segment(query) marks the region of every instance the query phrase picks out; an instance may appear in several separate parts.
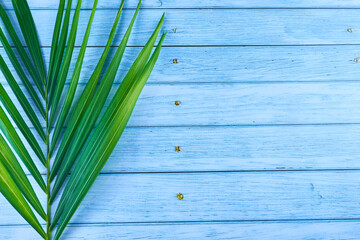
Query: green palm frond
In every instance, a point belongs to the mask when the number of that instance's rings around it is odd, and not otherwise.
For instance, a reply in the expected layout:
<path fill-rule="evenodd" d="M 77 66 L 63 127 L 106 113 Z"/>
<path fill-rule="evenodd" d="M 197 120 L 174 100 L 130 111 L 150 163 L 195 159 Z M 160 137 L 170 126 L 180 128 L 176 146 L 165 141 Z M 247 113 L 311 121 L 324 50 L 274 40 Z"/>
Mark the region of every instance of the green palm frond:
<path fill-rule="evenodd" d="M 140 1 L 127 29 L 108 66 L 105 64 L 114 38 L 124 5 L 124 0 L 122 0 L 104 49 L 94 70 L 79 97 L 75 94 L 78 90 L 78 83 L 96 10 L 98 0 L 94 0 L 93 6 L 78 56 L 74 60 L 73 53 L 78 27 L 82 0 L 77 1 L 75 12 L 71 14 L 72 0 L 59 0 L 59 6 L 53 33 L 49 66 L 45 67 L 38 36 L 32 15 L 26 0 L 12 0 L 16 21 L 12 22 L 0 3 L 0 17 L 4 26 L 0 30 L 0 40 L 8 58 L 9 62 L 0 55 L 0 68 L 8 86 L 0 85 L 0 191 L 9 202 L 30 225 L 40 234 L 39 238 L 58 240 L 107 161 L 121 136 L 131 115 L 138 98 L 157 61 L 166 33 L 162 35 L 154 51 L 153 48 L 159 35 L 164 19 L 163 15 L 154 31 L 126 74 L 111 100 L 109 106 L 105 107 L 105 103 L 108 98 L 141 5 Z M 42 205 L 23 168 L 25 168 L 44 192 L 47 197 L 46 207 Z M 46 179 L 41 175 L 35 162 L 40 161 L 47 168 Z M 70 71 L 70 61 L 76 61 L 74 71 Z M 51 206 L 57 197 L 59 198 L 58 206 Z M 25 41 L 28 51 L 26 51 L 20 39 Z M 70 76 L 70 83 L 67 88 L 65 82 Z M 46 230 L 41 225 L 42 221 L 46 221 Z M 52 207 L 56 210 L 55 215 L 51 216 Z M 30 155 L 29 150 L 35 153 L 36 158 Z M 18 25 L 21 33 L 14 31 Z M 47 123 L 45 129 L 41 126 L 43 122 Z M 10 63 L 16 72 L 11 72 Z M 66 124 L 65 132 L 61 134 Z M 51 233 L 56 229 L 55 235 Z"/>

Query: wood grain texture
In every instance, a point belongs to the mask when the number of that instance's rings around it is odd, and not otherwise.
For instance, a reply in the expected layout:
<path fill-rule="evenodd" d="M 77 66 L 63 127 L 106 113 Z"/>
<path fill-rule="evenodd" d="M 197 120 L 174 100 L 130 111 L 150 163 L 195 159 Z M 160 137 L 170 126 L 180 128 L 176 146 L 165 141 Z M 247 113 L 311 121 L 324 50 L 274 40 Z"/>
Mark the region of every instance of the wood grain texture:
<path fill-rule="evenodd" d="M 360 223 L 355 221 L 295 221 L 293 222 L 279 222 L 239 223 L 230 222 L 218 223 L 204 223 L 196 224 L 192 223 L 170 224 L 127 224 L 105 225 L 70 225 L 64 235 L 64 239 L 75 240 L 122 239 L 120 240 L 135 239 L 141 239 L 146 240 L 150 239 L 163 240 L 173 239 L 180 240 L 207 239 L 216 240 L 220 239 L 231 240 L 275 239 L 282 240 L 292 239 L 295 240 L 311 240 L 315 239 L 324 240 L 342 239 L 357 240 L 360 233 L 359 229 Z M 22 226 L 15 226 L 11 227 L 0 227 L 0 239 L 17 239 L 30 240 L 37 239 L 37 236 L 32 229 Z"/>
<path fill-rule="evenodd" d="M 148 8 L 360 8 L 360 3 L 356 0 L 284 0 L 251 0 L 253 1 L 245 0 L 223 0 L 219 1 L 215 0 L 208 0 L 204 1 L 198 0 L 184 0 L 180 1 L 176 0 L 144 0 L 141 7 Z M 58 8 L 58 0 L 28 0 L 30 7 L 34 9 L 41 9 Z M 120 0 L 108 0 L 99 2 L 98 8 L 118 8 Z M 129 0 L 125 3 L 125 7 L 130 8 L 135 8 L 137 4 L 138 0 Z M 81 4 L 83 8 L 92 8 L 92 1 L 85 1 Z M 11 1 L 9 0 L 3 0 L 2 2 L 7 9 L 12 8 Z M 72 6 L 75 7 L 75 2 Z"/>
<path fill-rule="evenodd" d="M 147 84 L 160 83 L 201 83 L 260 82 L 297 82 L 354 80 L 358 80 L 360 73 L 360 64 L 357 59 L 360 55 L 360 47 L 348 46 L 278 46 L 270 47 L 167 47 L 163 48 L 159 59 Z M 103 51 L 102 47 L 87 48 L 79 83 L 86 83 L 95 67 Z M 137 47 L 129 47 L 126 51 L 115 82 L 119 83 L 126 72 L 141 49 Z M 49 48 L 43 48 L 44 57 L 48 62 L 50 50 Z M 4 50 L 0 48 L 0 54 L 9 62 Z M 0 80 L 2 84 L 7 83 L 1 74 Z M 70 72 L 74 70 L 75 62 L 70 65 Z M 74 56 L 78 56 L 79 48 L 75 48 Z M 112 56 L 116 49 L 112 47 L 110 56 Z M 11 63 L 9 68 L 14 72 Z M 173 63 L 175 58 L 179 63 Z"/>
<path fill-rule="evenodd" d="M 196 46 L 219 45 L 287 45 L 332 44 L 360 44 L 360 9 L 248 9 L 244 10 L 234 9 L 167 9 L 163 29 L 169 31 L 163 45 L 172 46 L 181 46 L 185 45 Z M 164 11 L 160 9 L 143 9 L 140 13 L 129 41 L 128 46 L 143 46 L 148 39 Z M 104 46 L 117 11 L 118 10 L 100 10 L 96 13 L 89 41 L 88 46 Z M 42 46 L 50 46 L 53 28 L 57 10 L 34 10 L 33 14 L 36 25 L 39 30 L 39 36 Z M 91 10 L 83 10 L 80 15 L 79 31 L 77 37 L 76 45 L 80 46 Z M 118 45 L 134 10 L 125 10 L 122 19 L 127 19 L 120 22 L 120 28 L 115 37 L 114 45 Z M 9 14 L 14 18 L 14 12 L 10 9 Z M 348 32 L 347 28 L 352 28 L 353 32 Z"/>
<path fill-rule="evenodd" d="M 100 175 L 97 180 L 72 219 L 71 223 L 102 223 L 143 222 L 212 221 L 234 221 L 245 220 L 249 221 L 270 220 L 335 219 L 359 219 L 360 215 L 359 203 L 360 193 L 360 171 L 321 171 L 315 172 L 228 173 L 205 173 L 139 174 L 115 174 Z M 26 224 L 1 195 L 0 200 L 0 208 L 4 209 L 0 217 L 0 225 L 10 224 Z M 176 193 L 181 193 L 185 196 L 183 200 L 177 200 Z"/>
<path fill-rule="evenodd" d="M 300 83 L 236 84 L 153 84 L 145 86 L 129 122 L 128 126 L 186 126 L 229 125 L 257 125 L 290 124 L 317 124 L 340 123 L 360 123 L 360 82 L 327 82 L 325 83 Z M 110 93 L 111 97 L 115 92 L 118 85 L 114 85 Z M 181 101 L 180 107 L 174 104 L 175 99 Z M 20 114 L 25 114 L 18 103 Z M 9 86 L 5 86 L 6 91 L 11 92 Z M 25 118 L 29 124 L 31 123 Z"/>
<path fill-rule="evenodd" d="M 141 96 L 129 125 L 97 181 L 72 221 L 72 226 L 65 232 L 65 239 L 161 239 L 359 239 L 360 210 L 358 200 L 360 196 L 360 84 L 359 80 L 360 70 L 360 3 L 354 0 L 249 1 L 245 0 L 204 1 L 194 0 L 144 0 L 142 9 L 137 20 L 121 67 L 117 76 L 112 94 L 142 46 L 150 35 L 162 13 L 167 12 L 163 31 L 169 31 L 159 61 Z M 103 49 L 120 0 L 99 1 L 99 3 L 80 80 L 81 89 L 93 70 Z M 58 0 L 29 0 L 39 32 L 44 58 L 48 59 L 53 28 Z M 37 235 L 25 223 L 6 201 L 0 196 L 0 239 L 38 239 Z M 128 0 L 114 44 L 118 45 L 136 4 L 137 0 Z M 79 47 L 89 17 L 92 1 L 83 1 L 77 43 Z M 11 9 L 10 0 L 3 0 L 4 8 Z M 175 196 L 180 192 L 184 194 L 184 200 L 180 201 Z M 0 82 L 9 88 L 1 74 Z M 173 105 L 175 100 L 182 101 L 180 106 Z M 175 152 L 175 146 L 181 146 L 181 152 Z M 7 10 L 14 20 L 13 10 Z M 0 47 L 0 54 L 4 57 L 4 49 Z"/>
<path fill-rule="evenodd" d="M 251 171 L 274 170 L 297 170 L 360 169 L 360 149 L 360 125 L 305 125 L 303 126 L 289 126 L 221 127 L 140 127 L 133 127 L 127 128 L 102 172 L 104 173 L 163 172 L 216 171 Z M 47 173 L 45 169 L 38 160 L 38 166 L 42 174 Z M 181 146 L 181 152 L 175 151 L 175 146 Z M 32 154 L 35 160 L 37 155 Z"/>

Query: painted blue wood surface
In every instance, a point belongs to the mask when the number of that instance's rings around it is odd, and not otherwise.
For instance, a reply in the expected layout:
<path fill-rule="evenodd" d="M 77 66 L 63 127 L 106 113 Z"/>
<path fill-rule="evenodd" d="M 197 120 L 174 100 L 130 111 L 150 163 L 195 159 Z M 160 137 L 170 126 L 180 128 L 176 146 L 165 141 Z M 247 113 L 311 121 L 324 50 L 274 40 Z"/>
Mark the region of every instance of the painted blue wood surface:
<path fill-rule="evenodd" d="M 216 240 L 220 239 L 233 240 L 272 239 L 312 240 L 317 239 L 327 240 L 340 239 L 347 239 L 357 240 L 360 233 L 359 229 L 360 223 L 356 221 L 295 221 L 253 222 L 234 222 L 218 223 L 210 222 L 188 223 L 168 223 L 146 224 L 137 223 L 113 224 L 71 225 L 64 234 L 65 239 L 76 240 L 120 239 L 122 240 L 133 239 L 150 239 L 163 240 L 174 239 L 178 240 L 209 239 Z M 36 239 L 37 235 L 30 228 L 21 226 L 0 227 L 0 237 L 5 240 L 10 235 L 15 236 L 10 239 Z"/>
<path fill-rule="evenodd" d="M 163 12 L 167 13 L 164 29 L 169 31 L 160 59 L 140 98 L 128 127 L 107 164 L 64 235 L 66 239 L 254 239 L 359 239 L 360 211 L 360 60 L 360 1 L 350 0 L 341 1 L 315 0 L 288 1 L 282 0 L 226 0 L 222 1 L 204 0 L 143 0 L 143 7 L 141 11 L 114 86 L 113 92 L 123 76 Z M 102 51 L 120 0 L 100 1 L 80 81 L 82 88 Z M 44 56 L 48 59 L 53 26 L 58 0 L 29 0 L 39 31 Z M 40 239 L 0 195 L 0 239 Z M 115 45 L 118 43 L 137 1 L 128 0 Z M 92 1 L 84 1 L 79 34 L 83 36 Z M 11 15 L 11 0 L 2 0 Z M 175 197 L 178 192 L 184 193 L 185 199 L 180 201 Z M 175 100 L 181 100 L 181 106 L 174 106 Z M 2 75 L 0 81 L 9 90 Z M 175 146 L 181 146 L 181 152 L 175 151 Z"/>
<path fill-rule="evenodd" d="M 222 46 L 230 45 L 234 46 L 241 45 L 313 45 L 336 44 L 360 44 L 360 9 L 166 9 L 166 18 L 163 29 L 169 32 L 164 42 L 164 46 Z M 129 46 L 143 46 L 165 10 L 161 9 L 143 9 L 137 20 L 129 40 Z M 95 15 L 88 46 L 105 46 L 109 32 L 116 14 L 117 9 L 100 9 Z M 57 11 L 53 10 L 33 10 L 34 20 L 39 30 L 39 37 L 42 46 L 49 47 L 51 43 L 52 33 Z M 122 36 L 126 30 L 127 23 L 131 20 L 134 10 L 124 10 L 119 30 L 115 36 L 114 46 L 119 44 Z M 81 10 L 76 46 L 80 45 L 91 10 Z M 9 15 L 14 19 L 14 10 L 8 10 Z M 352 32 L 346 31 L 351 28 Z"/>
<path fill-rule="evenodd" d="M 263 83 L 257 84 L 249 83 L 239 84 L 235 83 L 225 84 L 221 83 L 191 84 L 150 84 L 145 87 L 138 101 L 128 125 L 133 127 L 154 126 L 206 126 L 213 125 L 217 126 L 230 125 L 248 125 L 311 124 L 360 123 L 360 83 L 353 81 L 337 81 L 335 82 L 281 83 Z M 110 96 L 114 94 L 119 85 L 115 84 L 110 92 Z M 180 107 L 173 104 L 177 100 L 181 101 Z M 24 116 L 25 121 L 30 125 L 30 121 Z M 10 87 L 6 85 L 5 89 L 10 92 Z M 20 114 L 25 114 L 23 110 L 19 109 Z M 85 86 L 79 86 L 80 90 Z"/>
<path fill-rule="evenodd" d="M 281 171 L 269 172 L 265 171 L 249 172 L 155 173 L 101 174 L 70 222 L 72 223 L 92 224 L 97 223 L 145 223 L 217 221 L 225 222 L 244 221 L 305 220 L 303 219 L 329 220 L 358 219 L 360 212 L 358 199 L 360 198 L 360 172 L 356 170 L 330 171 Z M 11 224 L 26 224 L 24 220 L 17 215 L 15 210 L 8 208 L 6 214 L 0 215 L 0 225 Z M 1 210 L 8 204 L 2 196 L 0 202 Z M 184 196 L 184 200 L 178 200 L 176 196 L 180 191 Z M 41 192 L 35 183 L 35 192 Z M 39 200 L 45 202 L 46 196 Z M 56 204 L 58 199 L 53 202 Z"/>
<path fill-rule="evenodd" d="M 222 1 L 214 0 L 184 0 L 180 1 L 176 0 L 144 0 L 142 4 L 143 8 L 212 8 L 356 8 L 360 7 L 360 3 L 356 0 L 251 0 L 220 0 Z M 27 0 L 32 9 L 41 9 L 58 8 L 58 0 Z M 108 0 L 106 1 L 102 1 L 98 3 L 99 8 L 116 8 L 120 5 L 118 0 Z M 129 0 L 125 3 L 125 7 L 130 8 L 135 8 L 137 4 L 137 0 Z M 11 0 L 3 0 L 4 6 L 9 9 L 12 9 Z M 92 1 L 84 1 L 83 8 L 92 8 Z M 75 3 L 73 1 L 73 7 L 75 7 Z"/>
<path fill-rule="evenodd" d="M 234 126 L 204 126 L 182 127 L 129 127 L 125 132 L 120 141 L 102 172 L 107 173 L 182 172 L 238 171 L 285 170 L 306 170 L 310 171 L 332 169 L 360 169 L 360 149 L 356 146 L 360 146 L 360 124 L 331 124 L 329 125 L 314 125 Z M 38 166 L 42 174 L 46 173 L 45 167 L 37 161 Z M 175 152 L 175 146 L 181 146 L 181 152 Z"/>
<path fill-rule="evenodd" d="M 360 73 L 360 48 L 344 45 L 340 46 L 293 46 L 223 47 L 166 47 L 162 49 L 161 56 L 147 84 L 169 83 L 173 84 L 182 83 L 242 83 L 251 82 L 255 83 L 268 82 L 300 82 L 357 80 Z M 84 85 L 95 68 L 98 58 L 102 53 L 104 47 L 93 47 L 87 49 L 79 82 Z M 141 48 L 137 47 L 130 47 L 126 51 L 115 82 L 119 83 Z M 50 48 L 43 48 L 43 52 L 48 64 Z M 4 49 L 0 48 L 0 54 L 8 61 Z M 6 80 L 0 75 L 1 84 L 7 84 Z M 75 68 L 75 62 L 70 65 L 70 72 Z M 78 56 L 79 48 L 74 49 L 74 55 Z M 116 48 L 111 49 L 112 56 Z M 177 63 L 173 63 L 174 59 L 177 59 Z M 9 69 L 13 70 L 11 64 Z"/>

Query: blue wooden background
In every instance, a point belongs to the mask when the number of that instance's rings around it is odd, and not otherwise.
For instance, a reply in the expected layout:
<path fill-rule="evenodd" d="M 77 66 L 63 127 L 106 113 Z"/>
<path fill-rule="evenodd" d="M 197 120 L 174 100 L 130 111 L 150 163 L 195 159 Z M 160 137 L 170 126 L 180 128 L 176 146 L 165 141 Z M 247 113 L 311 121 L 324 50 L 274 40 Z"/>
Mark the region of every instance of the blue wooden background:
<path fill-rule="evenodd" d="M 163 30 L 169 31 L 159 61 L 140 98 L 128 127 L 107 164 L 66 231 L 64 239 L 104 240 L 111 239 L 359 239 L 360 233 L 360 6 L 359 0 L 181 0 L 143 0 L 143 4 L 116 81 L 117 85 L 155 26 L 162 13 L 167 12 Z M 104 0 L 99 3 L 80 80 L 82 87 L 90 75 L 103 49 L 120 0 Z M 38 28 L 44 56 L 48 59 L 58 0 L 28 0 Z M 0 239 L 39 239 L 37 235 L 0 195 Z M 114 45 L 118 44 L 137 3 L 136 0 L 128 0 Z M 93 1 L 84 0 L 77 46 L 85 30 Z M 11 0 L 2 0 L 11 16 Z M 184 200 L 177 200 L 177 193 L 183 193 Z M 175 100 L 182 102 L 179 106 L 174 105 Z M 182 147 L 180 152 L 175 151 L 176 146 Z M 6 84 L 2 76 L 0 82 Z"/>

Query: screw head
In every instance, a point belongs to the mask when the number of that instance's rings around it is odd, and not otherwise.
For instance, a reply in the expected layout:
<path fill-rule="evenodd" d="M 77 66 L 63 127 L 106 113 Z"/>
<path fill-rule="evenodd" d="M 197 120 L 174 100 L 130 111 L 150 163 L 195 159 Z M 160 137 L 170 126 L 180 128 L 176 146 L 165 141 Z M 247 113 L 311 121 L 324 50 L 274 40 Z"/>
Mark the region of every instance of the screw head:
<path fill-rule="evenodd" d="M 181 101 L 177 100 L 173 103 L 177 106 L 179 106 L 181 103 Z"/>
<path fill-rule="evenodd" d="M 184 199 L 184 195 L 182 193 L 178 193 L 176 196 L 178 200 L 183 200 Z"/>
<path fill-rule="evenodd" d="M 175 151 L 180 152 L 181 150 L 181 146 L 175 146 Z"/>

